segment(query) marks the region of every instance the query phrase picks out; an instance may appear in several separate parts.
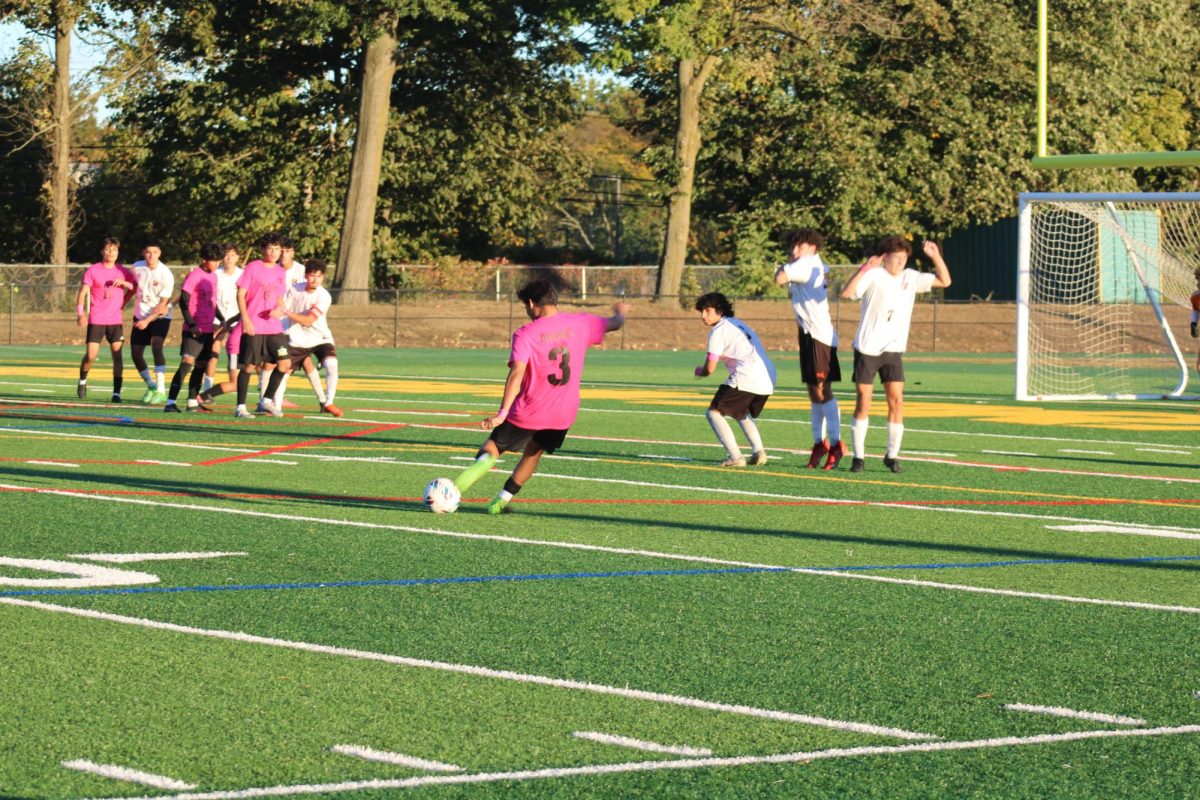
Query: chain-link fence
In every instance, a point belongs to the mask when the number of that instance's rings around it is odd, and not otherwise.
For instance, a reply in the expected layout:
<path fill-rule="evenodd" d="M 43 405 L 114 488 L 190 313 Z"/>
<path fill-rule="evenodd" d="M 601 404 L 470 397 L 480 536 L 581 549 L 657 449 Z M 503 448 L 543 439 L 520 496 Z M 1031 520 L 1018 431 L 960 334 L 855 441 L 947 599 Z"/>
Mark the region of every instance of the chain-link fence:
<path fill-rule="evenodd" d="M 526 317 L 514 293 L 539 267 L 506 265 L 447 270 L 411 265 L 393 271 L 395 285 L 354 292 L 332 288 L 336 304 L 329 317 L 338 344 L 350 347 L 504 347 Z M 691 306 L 696 296 L 710 289 L 728 274 L 729 267 L 690 267 L 684 296 L 654 299 L 656 266 L 625 267 L 568 266 L 553 268 L 564 285 L 559 305 L 565 310 L 584 310 L 604 314 L 620 299 L 635 306 L 622 333 L 610 337 L 609 345 L 630 349 L 697 349 L 703 346 L 705 332 Z M 81 344 L 82 332 L 77 325 L 73 307 L 85 266 L 0 265 L 0 344 Z M 1015 322 L 1014 305 L 993 303 L 943 303 L 936 293 L 921 296 L 915 308 L 908 349 L 915 352 L 952 351 L 1012 351 Z M 738 316 L 753 326 L 770 349 L 796 351 L 796 325 L 784 290 L 773 298 L 733 298 Z M 858 322 L 859 303 L 839 300 L 838 291 L 855 267 L 851 265 L 831 267 L 829 305 L 844 348 L 847 352 Z M 190 267 L 172 267 L 179 285 Z M 178 335 L 178 327 L 172 329 L 171 340 Z"/>

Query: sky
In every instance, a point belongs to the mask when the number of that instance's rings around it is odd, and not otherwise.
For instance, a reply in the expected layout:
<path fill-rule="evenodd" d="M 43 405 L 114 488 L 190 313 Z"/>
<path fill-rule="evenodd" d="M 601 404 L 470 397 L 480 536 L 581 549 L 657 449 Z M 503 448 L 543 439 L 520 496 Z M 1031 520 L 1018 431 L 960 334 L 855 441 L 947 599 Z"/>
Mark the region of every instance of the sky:
<path fill-rule="evenodd" d="M 70 69 L 73 83 L 82 78 L 93 68 L 103 63 L 104 53 L 102 48 L 89 43 L 75 34 L 72 39 L 72 52 Z M 0 54 L 11 53 L 16 47 L 20 39 L 30 33 L 25 27 L 18 23 L 10 21 L 0 23 Z M 42 45 L 44 50 L 51 59 L 54 55 L 54 42 L 51 36 L 35 36 Z M 97 110 L 97 116 L 102 120 L 108 115 L 102 97 Z"/>

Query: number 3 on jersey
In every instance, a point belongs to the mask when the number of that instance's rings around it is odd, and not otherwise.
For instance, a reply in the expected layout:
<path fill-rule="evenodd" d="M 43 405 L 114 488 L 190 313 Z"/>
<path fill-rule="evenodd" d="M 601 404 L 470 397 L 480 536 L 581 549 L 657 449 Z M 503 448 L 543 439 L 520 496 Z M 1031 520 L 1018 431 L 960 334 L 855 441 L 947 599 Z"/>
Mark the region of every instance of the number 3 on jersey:
<path fill-rule="evenodd" d="M 559 374 L 547 374 L 547 381 L 554 386 L 559 386 L 564 385 L 569 382 L 571 375 L 569 361 L 569 352 L 567 348 L 563 347 L 559 347 L 551 350 L 548 354 L 548 360 L 558 362 Z"/>

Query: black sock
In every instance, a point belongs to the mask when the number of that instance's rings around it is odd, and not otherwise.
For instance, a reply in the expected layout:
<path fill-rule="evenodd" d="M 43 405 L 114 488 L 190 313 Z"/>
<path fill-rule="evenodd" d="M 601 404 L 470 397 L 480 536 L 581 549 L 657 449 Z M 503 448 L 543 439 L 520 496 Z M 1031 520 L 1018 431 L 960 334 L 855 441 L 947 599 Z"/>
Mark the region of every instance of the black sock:
<path fill-rule="evenodd" d="M 250 373 L 244 370 L 239 373 L 237 381 L 237 405 L 245 405 L 249 387 Z"/>
<path fill-rule="evenodd" d="M 203 383 L 205 376 L 205 372 L 200 369 L 192 371 L 188 386 L 188 399 L 191 400 L 197 398 Z"/>
<path fill-rule="evenodd" d="M 281 370 L 277 369 L 272 371 L 265 388 L 263 397 L 274 402 L 275 396 L 281 382 L 283 376 Z"/>
<path fill-rule="evenodd" d="M 186 362 L 182 362 L 173 377 L 170 385 L 169 394 L 169 400 L 175 401 L 181 389 L 182 383 L 187 376 L 192 371 L 193 365 Z"/>
<path fill-rule="evenodd" d="M 516 483 L 511 477 L 506 480 L 503 489 L 506 491 L 515 496 L 521 489 L 521 485 Z"/>

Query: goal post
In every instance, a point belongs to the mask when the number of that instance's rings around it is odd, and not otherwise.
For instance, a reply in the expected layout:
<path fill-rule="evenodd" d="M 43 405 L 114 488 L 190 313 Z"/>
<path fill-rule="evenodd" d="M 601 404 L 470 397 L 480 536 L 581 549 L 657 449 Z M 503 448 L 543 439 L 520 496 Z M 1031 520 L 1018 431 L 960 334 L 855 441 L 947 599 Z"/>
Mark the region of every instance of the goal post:
<path fill-rule="evenodd" d="M 1190 370 L 1171 328 L 1171 315 L 1186 319 L 1174 306 L 1190 307 L 1189 298 L 1196 285 L 1195 270 L 1200 267 L 1200 193 L 1042 193 L 1021 195 L 1017 289 L 1016 398 L 1024 400 L 1145 399 L 1184 398 Z"/>

